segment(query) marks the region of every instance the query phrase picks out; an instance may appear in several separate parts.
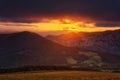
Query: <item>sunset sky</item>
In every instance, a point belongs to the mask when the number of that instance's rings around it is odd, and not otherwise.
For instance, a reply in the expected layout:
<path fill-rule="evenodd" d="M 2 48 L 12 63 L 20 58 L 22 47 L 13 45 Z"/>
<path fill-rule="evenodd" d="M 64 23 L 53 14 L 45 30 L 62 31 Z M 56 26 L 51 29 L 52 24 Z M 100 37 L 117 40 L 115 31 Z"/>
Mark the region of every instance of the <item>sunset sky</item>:
<path fill-rule="evenodd" d="M 120 0 L 0 0 L 0 32 L 22 31 L 29 31 L 40 32 L 59 31 L 73 31 L 92 32 L 109 30 L 113 30 L 120 29 Z"/>

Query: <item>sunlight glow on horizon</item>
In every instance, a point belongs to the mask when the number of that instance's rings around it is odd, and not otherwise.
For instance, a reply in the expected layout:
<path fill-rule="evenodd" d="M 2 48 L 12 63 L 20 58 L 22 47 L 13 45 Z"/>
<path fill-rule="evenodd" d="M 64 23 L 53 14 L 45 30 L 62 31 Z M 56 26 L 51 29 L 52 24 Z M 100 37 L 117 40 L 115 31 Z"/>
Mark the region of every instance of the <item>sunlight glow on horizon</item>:
<path fill-rule="evenodd" d="M 14 30 L 18 31 L 29 30 L 27 31 L 42 32 L 57 31 L 64 31 L 79 32 L 96 32 L 100 31 L 113 30 L 120 29 L 120 27 L 101 27 L 103 26 L 99 27 L 96 27 L 94 23 L 87 23 L 82 21 L 76 20 L 69 18 L 61 18 L 59 19 L 44 19 L 39 22 L 33 23 L 19 23 L 9 22 L 5 22 L 1 23 L 0 21 L 0 28 L 4 30 L 11 30 L 15 31 Z"/>
<path fill-rule="evenodd" d="M 101 27 L 103 26 L 99 27 L 96 27 L 94 23 L 88 23 L 80 21 L 75 21 L 71 19 L 67 18 L 63 19 L 49 19 L 51 20 L 47 19 L 49 20 L 42 22 L 33 24 L 36 25 L 38 28 L 38 30 L 45 31 L 65 31 L 80 32 L 95 32 L 100 31 L 113 30 L 120 29 L 120 27 Z"/>

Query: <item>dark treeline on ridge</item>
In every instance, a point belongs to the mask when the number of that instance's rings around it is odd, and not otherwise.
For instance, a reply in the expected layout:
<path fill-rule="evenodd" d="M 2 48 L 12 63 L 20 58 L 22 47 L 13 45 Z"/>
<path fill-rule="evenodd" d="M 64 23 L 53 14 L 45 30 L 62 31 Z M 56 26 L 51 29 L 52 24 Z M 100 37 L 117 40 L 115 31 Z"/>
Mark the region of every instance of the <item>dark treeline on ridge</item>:
<path fill-rule="evenodd" d="M 0 74 L 7 73 L 23 72 L 38 71 L 47 71 L 45 70 L 50 71 L 70 71 L 68 70 L 72 71 L 70 70 L 84 71 L 93 71 L 108 72 L 120 72 L 119 66 L 117 67 L 112 68 L 114 67 L 103 66 L 101 67 L 96 66 L 92 67 L 93 66 L 89 67 L 82 67 L 78 66 L 80 67 L 76 66 L 23 66 L 23 67 L 9 68 L 0 68 Z"/>

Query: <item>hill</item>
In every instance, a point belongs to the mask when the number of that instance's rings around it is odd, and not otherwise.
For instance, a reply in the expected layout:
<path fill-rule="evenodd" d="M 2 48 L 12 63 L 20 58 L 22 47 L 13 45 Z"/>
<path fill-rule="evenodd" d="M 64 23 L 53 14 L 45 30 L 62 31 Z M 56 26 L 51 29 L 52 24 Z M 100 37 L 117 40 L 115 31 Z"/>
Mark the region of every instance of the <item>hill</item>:
<path fill-rule="evenodd" d="M 50 35 L 49 34 L 46 38 L 50 40 L 52 40 L 62 45 L 72 47 L 76 47 L 80 49 L 90 50 L 92 51 L 96 51 L 102 53 L 107 53 L 116 54 L 120 55 L 120 30 L 114 30 L 116 31 L 111 31 L 99 32 L 95 32 L 89 33 L 85 32 L 73 33 L 64 34 L 56 36 Z"/>
<path fill-rule="evenodd" d="M 47 39 L 35 33 L 25 31 L 23 32 L 8 34 L 1 34 L 0 37 L 0 67 L 2 68 L 6 68 L 19 67 L 32 65 L 35 66 L 78 66 L 85 65 L 89 66 L 94 65 L 98 66 L 102 64 L 103 63 L 119 63 L 120 59 L 120 57 L 116 55 L 112 54 L 106 53 L 105 54 L 93 51 L 87 50 L 81 50 L 77 48 L 71 47 L 66 47 L 57 43 Z"/>

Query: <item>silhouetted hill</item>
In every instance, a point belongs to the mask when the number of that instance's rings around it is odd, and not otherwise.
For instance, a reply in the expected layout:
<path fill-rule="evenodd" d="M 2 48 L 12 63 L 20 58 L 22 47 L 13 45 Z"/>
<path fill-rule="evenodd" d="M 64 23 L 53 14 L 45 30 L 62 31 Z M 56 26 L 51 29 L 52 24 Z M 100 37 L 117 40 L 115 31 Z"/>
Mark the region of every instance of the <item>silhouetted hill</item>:
<path fill-rule="evenodd" d="M 65 62 L 64 60 L 63 62 L 63 58 L 68 52 L 69 54 L 76 51 L 76 50 L 69 49 L 68 47 L 65 47 L 53 42 L 42 37 L 34 33 L 28 32 L 19 32 L 21 33 L 5 34 L 0 35 L 0 65 L 3 66 L 1 65 L 7 66 L 11 66 L 28 65 L 50 65 L 59 64 L 57 65 L 64 64 Z M 61 53 L 65 52 L 67 53 L 63 56 L 62 56 L 63 54 Z"/>
<path fill-rule="evenodd" d="M 120 57 L 120 30 L 114 30 L 116 31 L 112 31 L 98 32 L 89 33 L 87 32 L 81 32 L 77 33 L 73 32 L 66 34 L 64 34 L 56 36 L 52 35 L 48 35 L 46 38 L 53 41 L 65 46 L 71 47 L 75 47 L 79 49 L 79 50 L 90 51 L 98 53 L 100 57 L 101 57 L 103 62 L 114 63 L 120 63 L 120 59 L 119 61 Z"/>
<path fill-rule="evenodd" d="M 81 33 L 74 33 L 64 34 L 56 36 L 52 36 L 50 35 L 46 37 L 50 40 L 52 40 L 60 44 L 71 47 L 78 47 L 80 49 L 90 50 L 99 52 L 106 53 L 119 54 L 120 56 L 120 30 L 114 30 L 116 31 L 112 31 L 98 32 L 89 33 L 85 32 L 87 33 L 81 32 L 83 33 L 79 32 Z"/>
<path fill-rule="evenodd" d="M 96 52 L 88 50 L 81 50 L 77 48 L 70 47 L 66 47 L 57 43 L 47 39 L 35 33 L 25 31 L 23 32 L 8 34 L 1 34 L 0 37 L 0 66 L 5 68 L 6 67 L 8 68 L 13 67 L 17 67 L 30 65 L 37 66 L 62 66 L 71 65 L 69 66 L 78 65 L 76 66 L 85 65 L 100 65 L 103 63 L 117 63 L 120 61 L 119 56 L 114 55 L 106 53 L 107 54 L 103 54 Z"/>

